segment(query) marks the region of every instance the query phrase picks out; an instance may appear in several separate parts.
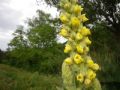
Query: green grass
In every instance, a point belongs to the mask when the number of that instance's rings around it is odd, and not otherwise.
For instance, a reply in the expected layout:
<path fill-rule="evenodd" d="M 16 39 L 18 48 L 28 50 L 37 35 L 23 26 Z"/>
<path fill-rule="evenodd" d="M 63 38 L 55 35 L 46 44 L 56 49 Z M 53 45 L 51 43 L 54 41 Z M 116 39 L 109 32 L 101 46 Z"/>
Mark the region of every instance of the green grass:
<path fill-rule="evenodd" d="M 53 75 L 55 76 L 51 75 L 42 75 L 37 72 L 32 73 L 19 69 L 14 68 L 7 65 L 1 64 L 0 65 L 0 90 L 56 90 L 56 86 L 60 86 L 61 80 L 61 78 L 60 77 L 56 75 L 57 76 Z"/>

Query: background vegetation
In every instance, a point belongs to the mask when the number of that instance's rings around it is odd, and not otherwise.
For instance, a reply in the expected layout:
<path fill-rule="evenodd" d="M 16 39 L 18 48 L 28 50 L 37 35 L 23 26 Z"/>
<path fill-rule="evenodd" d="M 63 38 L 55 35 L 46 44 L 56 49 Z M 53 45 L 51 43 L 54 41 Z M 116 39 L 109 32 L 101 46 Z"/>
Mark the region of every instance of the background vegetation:
<path fill-rule="evenodd" d="M 42 11 L 38 10 L 36 16 L 35 16 L 31 19 L 26 20 L 27 25 L 27 29 L 23 26 L 19 25 L 14 33 L 13 32 L 14 37 L 9 43 L 7 51 L 4 51 L 0 50 L 0 64 L 0 77 L 0 90 L 55 90 L 56 86 L 61 86 L 62 84 L 60 76 L 61 74 L 61 66 L 64 59 L 67 55 L 63 53 L 64 45 L 64 43 L 59 43 L 58 40 L 58 34 L 59 30 L 60 22 L 58 18 L 53 18 L 48 14 L 47 14 Z M 100 64 L 102 70 L 98 72 L 98 76 L 97 76 L 101 82 L 103 90 L 119 90 L 120 86 L 120 72 L 119 68 L 120 64 L 120 13 L 120 1 L 118 0 L 79 0 L 80 4 L 85 7 L 85 12 L 87 12 L 87 16 L 90 20 L 86 23 L 87 27 L 91 28 L 92 36 L 90 37 L 92 41 L 92 44 L 90 48 L 90 53 L 93 58 L 96 62 Z M 53 6 L 57 7 L 59 12 L 59 0 L 45 0 L 47 4 Z"/>

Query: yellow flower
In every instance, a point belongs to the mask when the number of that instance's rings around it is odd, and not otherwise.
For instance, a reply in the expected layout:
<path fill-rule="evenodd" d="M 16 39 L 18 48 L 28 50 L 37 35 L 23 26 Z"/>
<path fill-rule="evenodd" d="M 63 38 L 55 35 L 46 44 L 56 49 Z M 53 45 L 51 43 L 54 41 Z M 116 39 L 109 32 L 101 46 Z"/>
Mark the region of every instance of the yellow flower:
<path fill-rule="evenodd" d="M 92 80 L 96 77 L 96 73 L 91 70 L 88 70 L 87 74 L 87 78 L 91 80 Z"/>
<path fill-rule="evenodd" d="M 87 63 L 88 67 L 93 67 L 94 63 L 93 60 L 89 59 L 88 61 L 87 59 Z"/>
<path fill-rule="evenodd" d="M 65 37 L 69 35 L 68 34 L 67 30 L 63 28 L 63 30 L 62 28 L 59 34 Z"/>
<path fill-rule="evenodd" d="M 67 58 L 63 61 L 70 65 L 72 64 L 72 59 L 71 58 Z"/>
<path fill-rule="evenodd" d="M 99 70 L 100 69 L 99 65 L 95 63 L 94 65 L 93 63 L 92 69 L 95 70 Z"/>
<path fill-rule="evenodd" d="M 83 27 L 80 31 L 81 34 L 85 36 L 87 35 L 91 35 L 91 33 L 89 29 L 85 27 Z"/>
<path fill-rule="evenodd" d="M 66 23 L 68 20 L 67 16 L 65 15 L 60 15 L 60 20 L 64 23 Z"/>
<path fill-rule="evenodd" d="M 84 22 L 88 21 L 89 19 L 84 15 L 86 14 L 82 14 L 80 17 L 81 21 Z"/>
<path fill-rule="evenodd" d="M 73 11 L 78 14 L 79 13 L 84 9 L 80 6 L 78 5 L 75 5 Z"/>
<path fill-rule="evenodd" d="M 89 51 L 89 47 L 85 46 L 87 47 L 84 47 L 84 53 L 87 53 Z"/>
<path fill-rule="evenodd" d="M 66 45 L 64 51 L 64 53 L 67 53 L 71 51 L 72 49 L 71 45 L 67 44 Z"/>
<path fill-rule="evenodd" d="M 89 44 L 90 46 L 91 42 L 87 36 L 84 40 L 88 46 Z"/>
<path fill-rule="evenodd" d="M 79 40 L 80 40 L 84 37 L 79 33 L 76 34 L 76 39 Z"/>
<path fill-rule="evenodd" d="M 76 48 L 79 53 L 83 53 L 83 47 L 79 45 L 77 45 Z"/>
<path fill-rule="evenodd" d="M 89 85 L 91 82 L 91 80 L 86 78 L 84 82 L 85 85 Z"/>
<path fill-rule="evenodd" d="M 78 54 L 75 54 L 74 58 L 74 62 L 77 64 L 81 64 L 79 63 L 83 62 L 83 61 L 82 57 Z"/>
<path fill-rule="evenodd" d="M 71 25 L 74 27 L 78 27 L 80 24 L 80 20 L 76 17 L 72 17 L 71 20 Z"/>
<path fill-rule="evenodd" d="M 77 80 L 81 82 L 81 84 L 84 80 L 84 78 L 83 73 L 82 75 L 81 73 L 77 75 Z"/>

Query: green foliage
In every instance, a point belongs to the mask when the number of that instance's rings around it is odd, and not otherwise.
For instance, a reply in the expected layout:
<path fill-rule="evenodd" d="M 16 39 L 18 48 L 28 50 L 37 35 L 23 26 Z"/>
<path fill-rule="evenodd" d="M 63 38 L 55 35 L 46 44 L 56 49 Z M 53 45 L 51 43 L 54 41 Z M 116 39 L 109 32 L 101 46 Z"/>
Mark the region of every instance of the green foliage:
<path fill-rule="evenodd" d="M 27 42 L 25 38 L 23 37 L 25 36 L 24 27 L 20 25 L 19 25 L 14 33 L 13 32 L 14 37 L 8 45 L 11 46 L 8 48 L 16 49 L 20 49 L 27 46 Z"/>
<path fill-rule="evenodd" d="M 41 25 L 40 25 L 34 28 L 30 29 L 31 30 L 27 32 L 28 39 L 30 43 L 30 47 L 41 48 L 49 47 L 53 46 L 56 42 L 56 33 L 55 28 L 52 27 L 48 24 L 43 24 Z"/>
<path fill-rule="evenodd" d="M 26 48 L 15 50 L 13 50 L 13 51 L 9 53 L 9 59 L 5 62 L 7 62 L 11 65 L 18 67 L 19 67 L 32 71 L 38 71 L 42 73 L 58 73 L 60 72 L 60 68 L 63 60 L 65 57 L 65 53 L 64 55 L 61 49 L 63 49 L 63 45 L 59 44 L 56 45 L 52 47 L 44 48 Z"/>
<path fill-rule="evenodd" d="M 104 23 L 100 24 L 97 24 L 93 27 L 91 31 L 92 31 L 92 37 L 91 35 L 92 42 L 92 46 L 91 47 L 92 51 L 95 51 L 100 52 L 104 50 L 106 51 L 108 48 L 113 49 L 115 46 L 117 44 L 115 38 L 114 40 L 115 37 L 112 32 L 109 31 L 107 27 L 106 27 Z"/>
<path fill-rule="evenodd" d="M 60 81 L 60 77 L 56 76 L 55 76 L 47 75 L 49 76 L 43 75 L 39 75 L 39 73 L 38 72 L 30 73 L 19 69 L 13 68 L 9 66 L 1 64 L 0 65 L 0 90 L 56 90 L 56 86 L 59 86 L 60 84 L 59 85 Z"/>

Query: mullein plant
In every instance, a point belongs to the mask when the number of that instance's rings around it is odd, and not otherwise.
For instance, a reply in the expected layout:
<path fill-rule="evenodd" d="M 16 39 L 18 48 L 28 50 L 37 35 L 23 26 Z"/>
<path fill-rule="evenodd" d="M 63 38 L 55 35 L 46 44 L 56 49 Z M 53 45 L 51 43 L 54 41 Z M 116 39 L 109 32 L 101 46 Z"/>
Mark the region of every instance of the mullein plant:
<path fill-rule="evenodd" d="M 61 12 L 60 15 L 60 19 L 62 23 L 61 29 L 59 33 L 62 36 L 67 39 L 67 41 L 64 49 L 64 53 L 68 53 L 70 55 L 64 61 L 62 65 L 62 71 L 63 85 L 63 89 L 61 90 L 101 90 L 101 86 L 97 78 L 96 77 L 96 70 L 97 72 L 100 68 L 98 64 L 93 61 L 88 52 L 89 52 L 89 45 L 91 45 L 91 41 L 88 36 L 91 35 L 90 29 L 84 26 L 84 22 L 88 21 L 88 19 L 85 14 L 82 13 L 83 9 L 82 6 L 81 6 L 77 4 L 77 0 L 61 0 L 60 3 Z"/>

